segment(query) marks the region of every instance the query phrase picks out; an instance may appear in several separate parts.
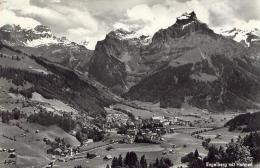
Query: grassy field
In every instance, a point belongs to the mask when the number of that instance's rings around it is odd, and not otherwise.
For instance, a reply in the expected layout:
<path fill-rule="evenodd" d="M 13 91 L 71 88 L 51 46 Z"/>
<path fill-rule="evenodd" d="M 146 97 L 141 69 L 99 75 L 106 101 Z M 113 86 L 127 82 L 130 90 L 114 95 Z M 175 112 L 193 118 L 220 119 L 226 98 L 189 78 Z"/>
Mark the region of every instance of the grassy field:
<path fill-rule="evenodd" d="M 229 133 L 228 128 L 220 128 L 222 129 L 212 130 L 214 131 L 205 132 L 200 134 L 201 136 L 207 138 L 211 138 L 211 143 L 213 144 L 220 145 L 224 145 L 230 142 L 232 138 L 233 140 L 234 138 L 234 140 L 238 138 L 238 136 L 244 137 L 246 134 L 247 133 L 234 132 L 230 132 Z M 217 135 L 222 135 L 218 138 L 216 138 Z"/>
<path fill-rule="evenodd" d="M 148 162 L 154 162 L 157 158 L 166 157 L 172 160 L 175 166 L 181 164 L 181 157 L 190 152 L 198 149 L 201 155 L 204 156 L 208 153 L 201 145 L 202 141 L 192 137 L 186 133 L 177 133 L 173 134 L 167 134 L 164 136 L 165 141 L 160 144 L 116 144 L 110 145 L 114 148 L 109 151 L 106 150 L 106 147 L 99 148 L 91 151 L 90 153 L 94 153 L 100 156 L 93 159 L 84 159 L 69 161 L 65 163 L 59 162 L 54 163 L 61 167 L 73 167 L 79 165 L 88 166 L 92 168 L 105 168 L 106 164 L 111 164 L 111 160 L 109 161 L 103 160 L 103 156 L 109 155 L 118 157 L 120 154 L 124 157 L 127 152 L 132 151 L 136 152 L 139 157 L 145 155 Z M 174 153 L 169 153 L 169 149 L 173 149 Z M 172 148 L 173 144 L 177 145 L 177 148 Z M 164 151 L 168 154 L 163 154 Z"/>
<path fill-rule="evenodd" d="M 18 53 L 5 48 L 2 48 L 0 51 L 5 57 L 1 57 L 0 60 L 0 65 L 4 67 L 18 68 L 21 69 L 30 71 L 30 72 L 47 74 L 51 74 L 51 72 L 47 70 L 47 69 L 42 66 L 38 64 L 32 59 L 28 56 L 21 53 L 21 54 Z M 20 59 L 19 61 L 15 59 L 17 57 L 21 58 Z M 14 59 L 12 59 L 12 57 L 13 55 L 14 57 Z"/>
<path fill-rule="evenodd" d="M 29 167 L 33 166 L 38 167 L 43 167 L 51 161 L 51 156 L 46 154 L 47 147 L 42 140 L 44 137 L 48 138 L 52 140 L 56 137 L 64 137 L 66 142 L 74 146 L 80 145 L 76 138 L 68 134 L 61 129 L 55 126 L 48 127 L 44 127 L 36 124 L 29 124 L 25 122 L 24 123 L 20 123 L 24 129 L 28 129 L 30 133 L 27 133 L 21 129 L 14 125 L 8 124 L 0 123 L 0 147 L 8 149 L 12 148 L 15 149 L 18 156 L 17 159 L 17 167 Z M 0 160 L 3 161 L 7 159 L 7 153 L 0 153 Z M 11 140 L 2 136 L 3 134 L 8 137 L 16 137 L 16 141 Z M 34 133 L 37 129 L 41 131 L 38 133 Z M 20 136 L 24 134 L 26 136 Z"/>

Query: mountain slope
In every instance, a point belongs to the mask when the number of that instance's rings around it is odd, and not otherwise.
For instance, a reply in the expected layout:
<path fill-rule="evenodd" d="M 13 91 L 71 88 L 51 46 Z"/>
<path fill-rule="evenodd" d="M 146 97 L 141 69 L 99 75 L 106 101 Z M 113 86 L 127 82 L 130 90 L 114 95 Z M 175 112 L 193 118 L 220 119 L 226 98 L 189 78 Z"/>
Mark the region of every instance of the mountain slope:
<path fill-rule="evenodd" d="M 17 95 L 17 93 L 21 94 L 27 98 L 31 100 L 33 94 L 37 93 L 41 95 L 47 99 L 56 99 L 61 101 L 69 105 L 79 111 L 81 115 L 85 115 L 103 119 L 106 113 L 103 107 L 110 105 L 111 103 L 116 101 L 110 93 L 97 88 L 87 81 L 78 76 L 76 73 L 69 69 L 60 65 L 51 62 L 43 58 L 32 56 L 30 56 L 10 47 L 0 43 L 1 62 L 0 66 L 1 70 L 0 72 L 1 77 L 11 82 L 8 87 L 14 86 L 13 92 L 14 90 Z"/>
<path fill-rule="evenodd" d="M 251 132 L 260 130 L 260 112 L 256 112 L 254 113 L 248 113 L 239 115 L 234 118 L 226 123 L 225 126 L 228 126 L 231 132 L 232 131 L 239 128 L 243 128 L 242 131 L 247 132 Z"/>
<path fill-rule="evenodd" d="M 243 110 L 247 108 L 254 108 L 258 107 L 257 102 L 259 102 L 260 90 L 260 79 L 259 66 L 254 64 L 251 60 L 247 58 L 248 50 L 243 45 L 232 40 L 216 34 L 205 24 L 198 20 L 194 12 L 189 14 L 185 14 L 177 19 L 176 23 L 167 29 L 161 30 L 156 33 L 150 46 L 146 58 L 152 60 L 154 70 L 147 77 L 143 79 L 136 85 L 131 88 L 124 96 L 131 99 L 145 101 L 160 102 L 161 107 L 176 107 L 180 108 L 182 104 L 186 102 L 196 107 L 208 109 L 212 111 L 237 110 Z M 157 66 L 164 62 L 163 66 Z"/>

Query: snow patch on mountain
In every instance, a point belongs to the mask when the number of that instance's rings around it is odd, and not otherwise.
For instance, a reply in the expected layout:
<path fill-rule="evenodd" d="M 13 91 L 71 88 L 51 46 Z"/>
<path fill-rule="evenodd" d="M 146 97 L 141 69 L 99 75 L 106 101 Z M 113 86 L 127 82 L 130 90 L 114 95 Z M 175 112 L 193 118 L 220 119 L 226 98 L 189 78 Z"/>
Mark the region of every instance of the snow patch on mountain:
<path fill-rule="evenodd" d="M 23 46 L 32 47 L 37 47 L 45 45 L 49 46 L 50 45 L 54 44 L 69 45 L 73 45 L 71 44 L 75 42 L 70 41 L 65 37 L 58 37 L 54 36 L 51 30 L 48 26 L 40 25 L 37 26 L 33 28 L 22 28 L 18 25 L 12 25 L 8 24 L 1 27 L 0 28 L 0 33 L 4 31 L 3 36 L 6 37 L 11 37 L 11 40 L 7 39 L 0 39 L 3 41 L 7 44 L 11 46 L 19 45 Z M 84 46 L 86 46 L 86 43 L 83 43 Z M 15 40 L 13 40 L 14 38 L 15 36 Z M 7 33 L 8 35 L 4 34 Z"/>
<path fill-rule="evenodd" d="M 113 32 L 118 39 L 123 40 L 129 40 L 136 41 L 136 43 L 140 42 L 143 45 L 147 45 L 151 43 L 151 36 L 147 36 L 143 35 L 138 32 L 125 30 L 126 29 L 119 28 L 121 29 L 118 29 L 114 31 Z"/>
<path fill-rule="evenodd" d="M 52 38 L 39 38 L 41 39 L 37 39 L 30 41 L 32 40 L 26 40 L 28 41 L 24 44 L 27 46 L 30 47 L 37 47 L 43 45 L 57 44 L 60 42 L 56 39 Z"/>
<path fill-rule="evenodd" d="M 195 22 L 193 21 L 191 22 L 186 24 L 182 26 L 182 30 L 186 28 L 184 27 L 187 27 L 193 23 Z"/>
<path fill-rule="evenodd" d="M 186 12 L 181 15 L 182 16 L 177 17 L 177 20 L 185 20 L 190 19 L 191 15 L 192 14 Z"/>
<path fill-rule="evenodd" d="M 223 29 L 219 28 L 221 29 L 215 29 L 215 31 L 216 33 L 232 39 L 240 43 L 244 43 L 247 47 L 250 47 L 251 43 L 251 42 L 258 41 L 260 40 L 260 30 L 256 29 L 252 30 L 243 30 L 235 28 L 231 29 L 232 30 L 227 30 Z"/>

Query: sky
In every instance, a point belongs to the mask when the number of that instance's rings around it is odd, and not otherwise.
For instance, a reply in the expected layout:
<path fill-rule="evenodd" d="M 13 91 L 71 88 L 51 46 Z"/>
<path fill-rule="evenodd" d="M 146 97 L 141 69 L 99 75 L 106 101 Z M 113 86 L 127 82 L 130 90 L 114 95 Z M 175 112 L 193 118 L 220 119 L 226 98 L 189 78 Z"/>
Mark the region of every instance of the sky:
<path fill-rule="evenodd" d="M 87 41 L 89 49 L 94 49 L 96 42 L 104 39 L 106 34 L 115 29 L 122 28 L 130 31 L 134 30 L 141 34 L 152 36 L 155 32 L 162 28 L 166 28 L 175 23 L 177 17 L 186 12 L 195 11 L 199 20 L 208 24 L 210 28 L 217 29 L 223 28 L 226 29 L 238 28 L 247 30 L 256 28 L 260 29 L 260 0 L 172 0 L 0 0 L 0 26 L 7 24 L 17 24 L 24 28 L 33 27 L 40 24 L 45 25 L 50 27 L 56 36 L 66 36 L 69 40 L 77 42 Z"/>

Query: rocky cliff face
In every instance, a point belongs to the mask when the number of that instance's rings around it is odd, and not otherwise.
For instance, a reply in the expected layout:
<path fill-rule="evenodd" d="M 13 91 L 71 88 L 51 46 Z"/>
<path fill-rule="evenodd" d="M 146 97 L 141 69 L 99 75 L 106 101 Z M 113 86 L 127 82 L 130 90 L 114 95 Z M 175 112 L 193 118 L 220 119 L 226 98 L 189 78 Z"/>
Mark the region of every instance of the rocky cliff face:
<path fill-rule="evenodd" d="M 125 91 L 134 84 L 138 82 L 143 75 L 142 73 L 146 71 L 146 67 L 141 64 L 142 60 L 141 53 L 142 49 L 149 44 L 149 37 L 143 36 L 139 36 L 133 32 L 129 32 L 121 29 L 114 31 L 110 32 L 103 41 L 99 41 L 96 46 L 94 53 L 94 55 L 91 60 L 90 65 L 89 72 L 90 76 L 101 82 L 103 84 L 109 87 L 114 91 L 118 93 L 121 93 Z"/>

